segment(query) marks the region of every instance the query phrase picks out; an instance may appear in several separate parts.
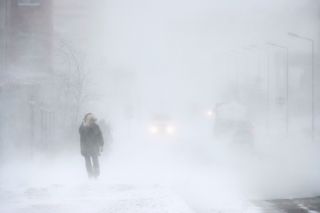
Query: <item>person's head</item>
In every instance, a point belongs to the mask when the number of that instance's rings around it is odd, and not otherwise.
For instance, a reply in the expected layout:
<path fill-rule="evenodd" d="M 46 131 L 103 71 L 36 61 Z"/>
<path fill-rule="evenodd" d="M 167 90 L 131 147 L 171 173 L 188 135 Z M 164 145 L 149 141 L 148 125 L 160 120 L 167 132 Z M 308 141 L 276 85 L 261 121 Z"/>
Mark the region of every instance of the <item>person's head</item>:
<path fill-rule="evenodd" d="M 87 113 L 84 117 L 83 121 L 84 125 L 90 125 L 96 122 L 97 119 L 95 117 L 92 113 Z"/>

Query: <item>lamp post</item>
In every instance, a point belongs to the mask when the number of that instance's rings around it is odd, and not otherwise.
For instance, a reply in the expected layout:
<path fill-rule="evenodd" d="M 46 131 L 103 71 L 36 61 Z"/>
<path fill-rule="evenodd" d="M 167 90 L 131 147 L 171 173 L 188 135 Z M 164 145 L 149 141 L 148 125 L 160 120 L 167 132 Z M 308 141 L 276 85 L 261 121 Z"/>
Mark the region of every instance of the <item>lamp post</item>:
<path fill-rule="evenodd" d="M 311 122 L 312 128 L 311 126 L 312 134 L 312 139 L 314 142 L 314 132 L 315 128 L 314 115 L 315 117 L 314 110 L 314 76 L 314 40 L 312 39 L 307 37 L 301 36 L 295 33 L 289 32 L 288 35 L 294 38 L 299 39 L 310 42 L 311 46 L 311 97 L 312 95 L 311 102 L 311 112 L 312 116 L 311 120 L 312 124 Z"/>
<path fill-rule="evenodd" d="M 5 73 L 7 73 L 7 67 L 8 49 L 8 20 L 9 16 L 8 9 L 9 11 L 10 2 L 7 1 L 9 0 L 5 0 L 4 3 L 4 23 L 3 40 L 3 68 L 2 72 Z"/>
<path fill-rule="evenodd" d="M 275 43 L 267 42 L 267 45 L 277 48 L 285 50 L 286 56 L 286 133 L 288 137 L 289 121 L 289 54 L 288 47 L 286 46 L 280 45 Z"/>

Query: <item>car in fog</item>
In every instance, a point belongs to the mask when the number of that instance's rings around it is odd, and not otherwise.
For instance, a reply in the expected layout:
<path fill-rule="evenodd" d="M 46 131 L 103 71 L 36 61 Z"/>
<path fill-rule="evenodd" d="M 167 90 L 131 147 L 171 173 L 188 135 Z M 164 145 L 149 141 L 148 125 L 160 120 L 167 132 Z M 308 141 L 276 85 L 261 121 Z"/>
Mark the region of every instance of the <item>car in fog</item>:
<path fill-rule="evenodd" d="M 161 115 L 155 115 L 150 121 L 148 128 L 149 133 L 153 135 L 168 135 L 168 136 L 176 134 L 176 127 L 175 122 L 169 117 L 171 116 Z"/>
<path fill-rule="evenodd" d="M 219 139 L 226 139 L 236 145 L 253 146 L 254 142 L 254 130 L 252 122 L 249 119 L 247 115 L 246 109 L 243 105 L 236 103 L 217 103 L 211 113 L 214 121 L 214 129 L 213 127 L 214 136 Z"/>

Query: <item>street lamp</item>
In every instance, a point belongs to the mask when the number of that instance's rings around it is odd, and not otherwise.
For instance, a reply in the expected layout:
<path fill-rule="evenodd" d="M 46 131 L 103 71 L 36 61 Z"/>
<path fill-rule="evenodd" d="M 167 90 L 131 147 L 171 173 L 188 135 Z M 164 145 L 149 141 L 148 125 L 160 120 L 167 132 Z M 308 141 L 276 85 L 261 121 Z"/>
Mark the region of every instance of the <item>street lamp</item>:
<path fill-rule="evenodd" d="M 285 46 L 270 42 L 267 42 L 267 45 L 277 48 L 284 49 L 286 53 L 286 132 L 288 136 L 289 117 L 289 53 L 288 48 L 289 47 Z"/>
<path fill-rule="evenodd" d="M 312 125 L 312 139 L 314 142 L 314 131 L 315 129 L 314 114 L 315 116 L 314 111 L 314 76 L 314 40 L 310 38 L 298 35 L 298 34 L 290 32 L 288 32 L 288 35 L 294 38 L 303 40 L 307 41 L 311 43 L 311 78 L 311 94 L 312 98 L 311 103 Z"/>

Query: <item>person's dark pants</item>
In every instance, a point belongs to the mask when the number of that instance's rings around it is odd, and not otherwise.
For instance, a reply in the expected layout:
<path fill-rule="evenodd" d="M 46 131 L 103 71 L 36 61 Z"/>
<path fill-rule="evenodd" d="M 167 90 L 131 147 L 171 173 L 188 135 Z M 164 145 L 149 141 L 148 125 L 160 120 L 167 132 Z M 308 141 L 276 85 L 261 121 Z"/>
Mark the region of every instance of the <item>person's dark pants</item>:
<path fill-rule="evenodd" d="M 98 158 L 98 156 L 92 156 L 86 155 L 85 157 L 84 155 L 85 161 L 87 172 L 89 177 L 98 177 L 100 173 L 99 163 Z"/>

